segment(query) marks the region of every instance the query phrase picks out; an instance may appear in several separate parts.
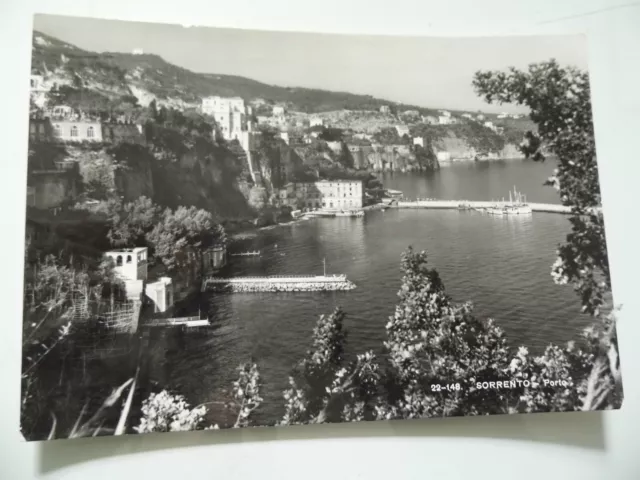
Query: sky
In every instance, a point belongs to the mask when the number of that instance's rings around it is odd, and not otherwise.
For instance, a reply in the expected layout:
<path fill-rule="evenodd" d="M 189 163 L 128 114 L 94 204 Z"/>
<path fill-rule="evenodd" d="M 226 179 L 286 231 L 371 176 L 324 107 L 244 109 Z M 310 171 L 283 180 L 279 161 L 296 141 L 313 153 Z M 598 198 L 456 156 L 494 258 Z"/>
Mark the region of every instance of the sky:
<path fill-rule="evenodd" d="M 35 15 L 34 29 L 87 50 L 98 52 L 130 52 L 136 48 L 159 55 L 167 61 L 196 72 L 240 75 L 273 85 L 305 87 L 372 95 L 376 97 L 424 107 L 493 112 L 524 112 L 520 106 L 489 106 L 474 93 L 471 83 L 473 75 L 477 70 L 504 70 L 510 66 L 525 68 L 528 64 L 554 58 L 561 64 L 587 69 L 586 38 L 578 35 L 513 37 L 419 37 L 375 36 L 280 32 L 204 27 L 185 28 L 177 25 L 46 15 Z"/>

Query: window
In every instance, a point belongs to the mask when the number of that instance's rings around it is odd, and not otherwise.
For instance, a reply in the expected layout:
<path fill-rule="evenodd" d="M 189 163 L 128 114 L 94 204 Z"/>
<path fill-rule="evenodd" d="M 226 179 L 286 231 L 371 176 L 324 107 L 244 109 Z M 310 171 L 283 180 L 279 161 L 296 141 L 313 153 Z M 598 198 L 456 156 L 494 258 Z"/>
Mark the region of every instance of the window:
<path fill-rule="evenodd" d="M 56 124 L 52 127 L 54 128 L 54 132 L 55 136 L 60 136 L 61 134 L 61 129 L 60 125 Z"/>
<path fill-rule="evenodd" d="M 76 126 L 75 125 L 71 127 L 70 132 L 70 137 L 77 137 L 78 135 L 78 130 Z"/>
<path fill-rule="evenodd" d="M 132 258 L 131 255 L 127 255 L 126 262 L 127 264 L 128 262 L 128 264 L 132 262 Z"/>
<path fill-rule="evenodd" d="M 122 266 L 123 262 L 122 256 L 120 255 L 118 255 L 116 259 L 116 266 Z"/>
<path fill-rule="evenodd" d="M 37 84 L 36 80 L 35 79 L 31 79 L 30 82 L 31 88 L 36 88 Z"/>
<path fill-rule="evenodd" d="M 87 129 L 87 138 L 93 138 L 94 136 L 94 130 L 93 126 L 89 126 Z"/>

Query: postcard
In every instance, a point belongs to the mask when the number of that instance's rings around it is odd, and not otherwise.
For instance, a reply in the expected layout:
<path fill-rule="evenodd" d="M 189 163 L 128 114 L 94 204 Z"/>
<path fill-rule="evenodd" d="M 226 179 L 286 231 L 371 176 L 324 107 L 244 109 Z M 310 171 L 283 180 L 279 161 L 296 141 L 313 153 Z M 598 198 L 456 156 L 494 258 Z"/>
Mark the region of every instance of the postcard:
<path fill-rule="evenodd" d="M 623 396 L 598 169 L 596 154 L 585 38 L 581 36 L 450 38 L 337 35 L 194 27 L 36 14 L 31 59 L 25 244 L 21 432 L 27 441 L 141 433 L 439 417 L 619 409 Z"/>

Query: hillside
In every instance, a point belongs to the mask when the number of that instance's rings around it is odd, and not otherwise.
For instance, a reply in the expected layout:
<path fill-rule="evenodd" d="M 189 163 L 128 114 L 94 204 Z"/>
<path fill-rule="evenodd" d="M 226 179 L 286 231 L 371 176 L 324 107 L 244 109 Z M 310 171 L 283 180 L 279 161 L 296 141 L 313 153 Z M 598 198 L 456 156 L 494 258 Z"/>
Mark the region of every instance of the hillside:
<path fill-rule="evenodd" d="M 325 112 L 345 109 L 354 110 L 378 110 L 380 106 L 394 103 L 389 101 L 366 95 L 315 89 L 273 86 L 240 76 L 206 73 L 197 73 L 172 64 L 153 54 L 138 55 L 112 52 L 98 53 L 87 51 L 40 32 L 34 31 L 32 53 L 32 73 L 43 75 L 47 84 L 72 85 L 90 90 L 106 100 L 118 100 L 123 96 L 135 95 L 143 106 L 155 99 L 161 104 L 185 107 L 199 105 L 201 97 L 210 95 L 239 96 L 248 101 L 260 98 L 268 104 L 277 103 L 286 105 L 289 109 L 306 113 Z M 394 104 L 398 110 L 412 109 L 424 114 L 433 114 L 433 109 L 404 104 Z"/>

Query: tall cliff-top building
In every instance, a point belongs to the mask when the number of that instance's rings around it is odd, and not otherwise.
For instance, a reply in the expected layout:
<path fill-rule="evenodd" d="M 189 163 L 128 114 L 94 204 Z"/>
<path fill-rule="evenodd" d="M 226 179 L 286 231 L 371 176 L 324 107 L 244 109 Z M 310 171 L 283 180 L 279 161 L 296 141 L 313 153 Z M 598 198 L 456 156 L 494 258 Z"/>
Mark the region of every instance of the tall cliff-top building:
<path fill-rule="evenodd" d="M 203 113 L 213 116 L 217 125 L 217 131 L 226 141 L 237 140 L 247 153 L 247 161 L 251 177 L 255 182 L 256 178 L 254 171 L 251 152 L 259 143 L 259 132 L 253 132 L 252 122 L 250 118 L 252 114 L 252 107 L 246 106 L 243 99 L 239 97 L 228 97 L 210 96 L 202 99 L 202 104 L 201 109 Z"/>
<path fill-rule="evenodd" d="M 250 130 L 250 124 L 247 117 L 251 114 L 251 108 L 246 106 L 244 100 L 239 97 L 227 97 L 211 96 L 202 99 L 202 112 L 213 116 L 218 126 L 220 134 L 227 140 L 240 139 L 242 132 Z"/>

